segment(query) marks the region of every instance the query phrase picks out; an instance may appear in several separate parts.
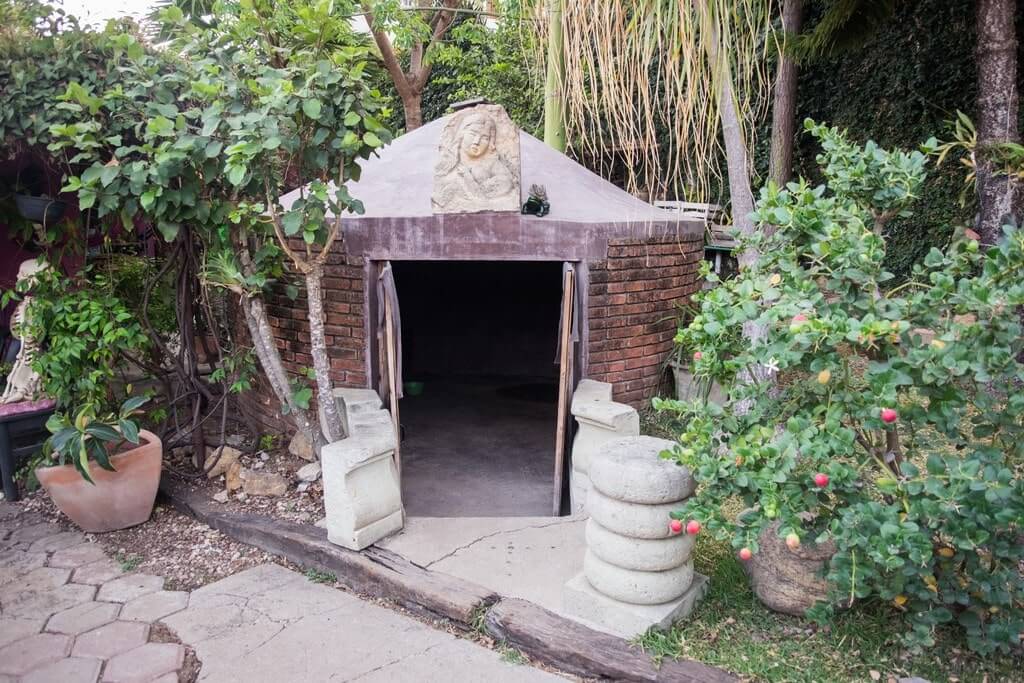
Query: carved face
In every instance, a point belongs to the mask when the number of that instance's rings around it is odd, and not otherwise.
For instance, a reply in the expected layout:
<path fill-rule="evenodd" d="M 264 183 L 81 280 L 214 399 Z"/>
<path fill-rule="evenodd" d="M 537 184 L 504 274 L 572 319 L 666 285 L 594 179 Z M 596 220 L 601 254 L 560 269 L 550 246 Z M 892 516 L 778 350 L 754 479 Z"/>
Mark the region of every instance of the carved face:
<path fill-rule="evenodd" d="M 475 118 L 467 121 L 462 130 L 462 151 L 471 159 L 480 159 L 492 150 L 495 133 L 494 122 L 487 118 Z"/>

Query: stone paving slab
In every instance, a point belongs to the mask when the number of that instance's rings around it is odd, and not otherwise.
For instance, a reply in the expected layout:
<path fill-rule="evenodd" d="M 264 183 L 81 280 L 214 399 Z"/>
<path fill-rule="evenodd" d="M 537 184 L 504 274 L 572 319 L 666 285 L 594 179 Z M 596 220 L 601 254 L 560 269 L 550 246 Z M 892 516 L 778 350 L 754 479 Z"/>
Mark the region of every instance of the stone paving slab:
<path fill-rule="evenodd" d="M 334 589 L 309 582 L 304 576 L 276 565 L 259 566 L 192 592 L 188 608 L 163 620 L 186 642 L 193 646 L 203 665 L 199 680 L 254 683 L 289 680 L 317 681 L 390 680 L 429 681 L 554 681 L 562 679 L 533 668 L 504 663 L 496 652 L 434 629 L 408 617 Z M 473 672 L 468 678 L 459 674 Z"/>
<path fill-rule="evenodd" d="M 0 681 L 71 683 L 171 683 L 177 681 L 187 650 L 179 643 L 148 642 L 153 622 L 162 622 L 194 650 L 201 664 L 199 679 L 212 682 L 353 681 L 467 681 L 525 683 L 563 680 L 539 669 L 507 663 L 493 651 L 337 589 L 311 582 L 303 575 L 274 564 L 261 565 L 188 593 L 164 590 L 162 577 L 125 572 L 78 532 L 65 532 L 10 503 L 0 503 L 0 536 L 8 546 L 0 549 Z"/>

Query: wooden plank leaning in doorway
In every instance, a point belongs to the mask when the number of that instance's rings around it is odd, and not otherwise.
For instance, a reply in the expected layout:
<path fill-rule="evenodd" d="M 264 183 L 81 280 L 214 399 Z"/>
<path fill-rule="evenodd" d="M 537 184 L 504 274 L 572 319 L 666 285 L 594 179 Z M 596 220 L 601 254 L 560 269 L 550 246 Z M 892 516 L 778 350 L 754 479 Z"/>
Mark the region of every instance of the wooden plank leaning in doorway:
<path fill-rule="evenodd" d="M 553 516 L 559 516 L 561 512 L 569 399 L 572 389 L 571 385 L 573 358 L 572 337 L 573 333 L 575 268 L 567 263 L 563 275 L 561 325 L 559 341 L 559 380 L 554 473 Z"/>

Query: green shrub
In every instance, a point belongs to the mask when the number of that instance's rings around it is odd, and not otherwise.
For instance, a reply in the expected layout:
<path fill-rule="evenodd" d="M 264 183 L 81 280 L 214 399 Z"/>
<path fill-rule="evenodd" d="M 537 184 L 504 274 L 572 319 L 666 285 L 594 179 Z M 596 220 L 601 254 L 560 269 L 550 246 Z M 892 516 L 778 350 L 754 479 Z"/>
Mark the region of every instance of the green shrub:
<path fill-rule="evenodd" d="M 886 258 L 885 224 L 912 204 L 924 179 L 925 155 L 850 144 L 840 132 L 808 122 L 806 127 L 824 146 L 819 158 L 827 185 L 813 187 L 804 182 L 762 189 L 755 215 L 762 230 L 741 244 L 761 254 L 755 265 L 699 296 L 700 313 L 676 339 L 696 354 L 695 371 L 729 388 L 723 405 L 658 401 L 658 405 L 689 419 L 672 456 L 690 467 L 701 486 L 677 517 L 698 519 L 706 530 L 756 554 L 758 534 L 775 519 L 788 543 L 833 541 L 838 549 L 826 568 L 833 604 L 849 605 L 868 597 L 887 601 L 907 622 L 906 640 L 914 647 L 933 645 L 936 626 L 958 624 L 972 649 L 983 654 L 1016 646 L 1024 629 L 1021 526 L 1024 515 L 1024 397 L 1019 390 L 1024 377 L 1022 329 L 1018 312 L 1024 301 L 1024 232 L 1007 227 L 1004 243 L 983 253 L 976 242 L 960 236 L 945 253 L 933 248 L 904 284 L 885 290 L 893 276 L 882 268 Z M 739 515 L 726 515 L 721 504 L 739 499 L 747 509 Z M 819 604 L 811 616 L 826 618 L 831 607 Z M 743 335 L 744 328 L 765 330 L 760 338 Z"/>

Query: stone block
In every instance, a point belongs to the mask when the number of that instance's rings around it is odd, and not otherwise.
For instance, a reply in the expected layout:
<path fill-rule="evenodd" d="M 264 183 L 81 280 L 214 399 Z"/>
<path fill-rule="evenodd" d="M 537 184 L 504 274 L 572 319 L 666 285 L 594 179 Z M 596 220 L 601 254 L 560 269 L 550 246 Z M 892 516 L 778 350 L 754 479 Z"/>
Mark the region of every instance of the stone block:
<path fill-rule="evenodd" d="M 85 539 L 84 535 L 79 532 L 59 532 L 39 539 L 32 543 L 30 550 L 32 552 L 38 552 L 51 553 L 83 543 Z"/>
<path fill-rule="evenodd" d="M 16 579 L 33 570 L 44 566 L 46 559 L 45 553 L 27 551 L 11 548 L 0 551 L 0 586 Z"/>
<path fill-rule="evenodd" d="M 103 662 L 99 659 L 80 657 L 69 657 L 55 662 L 44 667 L 33 670 L 20 679 L 20 683 L 94 683 L 98 680 Z"/>
<path fill-rule="evenodd" d="M 46 625 L 46 631 L 74 635 L 79 635 L 116 620 L 121 606 L 115 603 L 110 603 L 89 601 L 55 614 L 49 620 Z"/>
<path fill-rule="evenodd" d="M 207 473 L 207 478 L 212 479 L 224 475 L 232 464 L 238 462 L 242 454 L 240 450 L 231 446 L 224 445 L 221 449 L 218 457 L 218 448 L 214 447 L 208 447 L 206 459 L 207 464 L 216 457 L 216 463 L 211 467 Z"/>
<path fill-rule="evenodd" d="M 46 620 L 46 617 L 14 617 L 4 615 L 0 620 L 0 647 L 2 647 L 32 635 L 40 633 Z"/>
<path fill-rule="evenodd" d="M 71 650 L 72 640 L 70 636 L 59 634 L 41 633 L 15 642 L 0 649 L 0 674 L 19 676 L 58 660 L 67 656 Z"/>
<path fill-rule="evenodd" d="M 75 569 L 70 581 L 78 584 L 99 585 L 121 576 L 125 572 L 118 563 L 110 559 L 102 559 Z"/>
<path fill-rule="evenodd" d="M 667 629 L 675 622 L 687 618 L 707 589 L 708 578 L 700 574 L 695 574 L 689 587 L 681 596 L 669 602 L 656 605 L 636 605 L 615 600 L 594 589 L 582 572 L 565 584 L 563 599 L 565 611 L 574 618 L 596 629 L 628 639 L 642 634 L 650 628 Z"/>
<path fill-rule="evenodd" d="M 680 566 L 689 560 L 695 543 L 695 537 L 688 534 L 680 534 L 660 539 L 647 539 L 626 537 L 608 530 L 601 526 L 594 518 L 587 520 L 585 533 L 587 546 L 591 552 L 599 558 L 624 568 L 648 571 L 656 571 L 669 569 Z"/>
<path fill-rule="evenodd" d="M 161 590 L 164 582 L 163 578 L 156 576 L 144 574 L 130 574 L 107 582 L 101 586 L 96 599 L 102 601 L 125 603 L 137 597 Z"/>
<path fill-rule="evenodd" d="M 103 550 L 97 543 L 83 543 L 55 552 L 48 562 L 48 566 L 59 568 L 69 568 L 73 569 L 107 558 Z"/>
<path fill-rule="evenodd" d="M 104 683 L 139 683 L 148 682 L 180 669 L 184 663 L 185 649 L 182 645 L 174 643 L 147 643 L 139 647 L 114 657 L 107 663 L 103 678 Z"/>
<path fill-rule="evenodd" d="M 120 619 L 129 621 L 154 622 L 183 609 L 188 605 L 189 593 L 181 591 L 166 591 L 162 590 L 138 597 L 126 603 L 122 609 Z"/>
<path fill-rule="evenodd" d="M 692 582 L 694 572 L 692 562 L 687 562 L 679 566 L 657 571 L 648 571 L 624 568 L 602 560 L 589 549 L 584 558 L 584 572 L 591 586 L 603 594 L 613 599 L 639 605 L 662 604 L 673 600 L 685 592 Z"/>
<path fill-rule="evenodd" d="M 399 478 L 394 458 L 395 437 L 393 425 L 387 411 L 379 410 L 350 417 L 351 437 L 326 445 L 321 452 L 325 508 L 329 541 L 345 547 L 360 550 L 401 529 L 404 523 L 404 510 L 402 506 Z"/>
<path fill-rule="evenodd" d="M 342 420 L 346 436 L 352 436 L 350 421 L 354 416 L 380 411 L 383 407 L 383 403 L 378 393 L 372 389 L 360 388 L 341 387 L 333 389 L 337 408 Z M 325 422 L 322 406 L 318 410 L 321 425 Z M 315 456 L 306 460 L 316 460 Z"/>
<path fill-rule="evenodd" d="M 107 659 L 134 649 L 146 643 L 149 635 L 149 625 L 137 622 L 115 621 L 76 637 L 72 652 L 74 656 L 91 657 Z"/>
<path fill-rule="evenodd" d="M 661 458 L 660 454 L 674 446 L 673 442 L 648 436 L 639 436 L 606 442 L 601 449 L 602 457 L 595 459 L 589 471 L 590 483 L 602 493 L 616 500 L 651 505 L 681 501 L 691 496 L 695 490 L 696 484 L 688 469 L 672 461 Z"/>
<path fill-rule="evenodd" d="M 605 528 L 616 533 L 633 538 L 655 539 L 666 538 L 671 535 L 670 524 L 670 513 L 679 509 L 681 502 L 666 503 L 658 505 L 648 505 L 629 503 L 611 498 L 603 494 L 595 488 L 591 487 L 587 501 L 587 510 L 590 516 L 595 519 Z"/>
<path fill-rule="evenodd" d="M 243 467 L 239 474 L 241 480 L 243 492 L 248 495 L 270 497 L 280 497 L 286 494 L 288 489 L 288 480 L 276 473 L 252 471 Z"/>
<path fill-rule="evenodd" d="M 0 600 L 3 604 L 3 613 L 5 618 L 10 617 L 32 618 L 46 617 L 74 606 L 92 600 L 96 592 L 96 588 L 92 586 L 73 584 L 65 584 L 57 587 L 32 589 L 8 597 L 0 596 Z"/>

